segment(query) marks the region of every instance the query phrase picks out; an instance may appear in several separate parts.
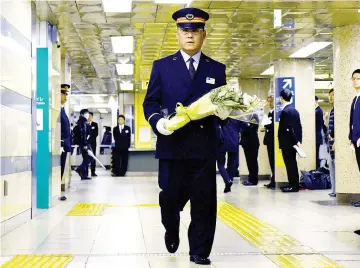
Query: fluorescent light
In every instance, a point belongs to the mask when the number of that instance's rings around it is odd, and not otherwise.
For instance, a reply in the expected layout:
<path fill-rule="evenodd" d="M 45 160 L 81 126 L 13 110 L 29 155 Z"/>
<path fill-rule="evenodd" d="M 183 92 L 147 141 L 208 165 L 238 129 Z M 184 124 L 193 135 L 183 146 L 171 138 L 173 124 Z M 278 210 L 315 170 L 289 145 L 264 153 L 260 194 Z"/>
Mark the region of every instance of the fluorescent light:
<path fill-rule="evenodd" d="M 274 28 L 278 28 L 282 26 L 282 10 L 280 9 L 274 9 Z"/>
<path fill-rule="evenodd" d="M 105 114 L 106 114 L 109 112 L 105 109 L 100 108 L 98 109 L 97 109 L 100 113 Z"/>
<path fill-rule="evenodd" d="M 261 75 L 268 76 L 274 75 L 274 66 L 270 66 L 269 68 L 262 73 L 261 74 Z"/>
<path fill-rule="evenodd" d="M 127 13 L 132 11 L 132 0 L 102 0 L 104 12 L 110 12 Z"/>
<path fill-rule="evenodd" d="M 118 75 L 133 75 L 134 68 L 133 64 L 116 64 L 116 67 Z"/>
<path fill-rule="evenodd" d="M 296 52 L 291 55 L 290 54 L 290 58 L 305 58 L 328 46 L 333 43 L 331 42 L 313 42 L 308 45 L 300 49 Z"/>
<path fill-rule="evenodd" d="M 109 106 L 112 107 L 117 107 L 117 103 L 114 98 L 113 96 L 110 96 L 108 103 Z"/>
<path fill-rule="evenodd" d="M 123 53 L 121 54 L 130 53 L 128 54 L 133 53 L 134 47 L 134 37 L 132 36 L 113 36 L 115 37 L 111 37 L 111 41 L 114 54 L 115 53 Z M 116 0 L 118 1 L 120 0 Z"/>
<path fill-rule="evenodd" d="M 120 89 L 126 91 L 132 91 L 133 89 L 133 83 L 125 81 L 123 82 L 121 82 L 120 85 Z"/>
<path fill-rule="evenodd" d="M 191 4 L 192 0 L 155 0 L 155 3 L 158 4 L 187 4 L 189 6 Z"/>

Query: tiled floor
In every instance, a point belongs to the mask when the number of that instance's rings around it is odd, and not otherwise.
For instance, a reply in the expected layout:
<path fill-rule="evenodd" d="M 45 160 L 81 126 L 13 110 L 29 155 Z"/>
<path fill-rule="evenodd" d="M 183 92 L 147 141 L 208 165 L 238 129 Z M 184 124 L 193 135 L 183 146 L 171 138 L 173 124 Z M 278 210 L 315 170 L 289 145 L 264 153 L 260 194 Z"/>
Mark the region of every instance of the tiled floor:
<path fill-rule="evenodd" d="M 4 263 L 16 254 L 71 254 L 75 256 L 67 267 L 74 268 L 116 267 L 137 268 L 178 268 L 197 267 L 188 261 L 187 227 L 190 221 L 189 207 L 182 214 L 182 224 L 180 232 L 181 243 L 176 255 L 168 255 L 163 240 L 164 231 L 160 219 L 159 207 L 131 206 L 135 204 L 158 204 L 158 190 L 156 178 L 130 177 L 119 179 L 110 177 L 104 172 L 99 172 L 99 177 L 90 181 L 79 181 L 75 174 L 67 202 L 58 203 L 52 208 L 1 238 L 1 258 L 0 263 Z M 231 193 L 223 195 L 223 182 L 218 178 L 218 197 L 223 200 L 249 213 L 261 221 L 271 225 L 306 246 L 346 267 L 360 267 L 360 237 L 352 232 L 360 227 L 360 209 L 349 206 L 323 205 L 331 203 L 326 191 L 305 191 L 298 193 L 284 194 L 278 191 L 267 190 L 261 186 L 248 188 L 236 183 Z M 220 268 L 245 267 L 268 268 L 279 267 L 257 248 L 247 242 L 229 226 L 219 220 L 211 258 L 213 267 Z M 119 206 L 106 208 L 103 216 L 90 216 L 70 217 L 65 214 L 78 202 L 85 203 L 105 203 Z M 275 245 L 272 254 L 277 254 Z"/>

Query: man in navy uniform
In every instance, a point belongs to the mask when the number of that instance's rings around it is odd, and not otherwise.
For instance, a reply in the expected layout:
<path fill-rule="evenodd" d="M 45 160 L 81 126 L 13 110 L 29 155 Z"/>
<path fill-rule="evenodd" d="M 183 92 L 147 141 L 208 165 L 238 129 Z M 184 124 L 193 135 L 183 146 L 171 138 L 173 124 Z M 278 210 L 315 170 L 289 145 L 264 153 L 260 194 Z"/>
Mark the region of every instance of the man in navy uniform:
<path fill-rule="evenodd" d="M 209 14 L 199 9 L 193 8 L 185 8 L 174 13 L 172 17 L 177 22 L 177 30 L 176 35 L 181 49 L 177 53 L 154 62 L 146 96 L 143 105 L 145 117 L 152 127 L 157 136 L 156 156 L 159 160 L 159 185 L 162 190 L 159 196 L 159 201 L 161 208 L 162 222 L 165 228 L 165 244 L 170 253 L 175 253 L 179 245 L 179 235 L 180 213 L 189 199 L 191 203 L 191 221 L 188 232 L 190 251 L 190 261 L 207 266 L 212 262 L 208 259 L 213 243 L 216 224 L 217 207 L 216 186 L 216 160 L 217 140 L 216 133 L 217 119 L 214 115 L 200 120 L 192 121 L 182 128 L 174 132 L 166 129 L 165 124 L 168 119 L 164 118 L 162 114 L 171 114 L 175 112 L 176 103 L 180 102 L 186 107 L 211 90 L 226 84 L 225 66 L 201 53 L 201 48 L 206 36 L 205 21 L 209 19 Z M 214 113 L 224 121 L 232 111 L 220 109 Z"/>
<path fill-rule="evenodd" d="M 349 139 L 350 145 L 354 147 L 358 166 L 358 167 L 360 171 L 360 97 L 360 69 L 358 69 L 353 72 L 352 77 L 352 81 L 354 89 L 355 89 L 357 94 L 354 99 L 351 106 L 350 119 L 350 124 Z M 360 201 L 353 203 L 355 207 L 360 207 Z"/>
<path fill-rule="evenodd" d="M 71 152 L 71 138 L 70 123 L 65 111 L 64 106 L 67 101 L 68 96 L 68 92 L 70 87 L 68 84 L 61 84 L 61 114 L 60 112 L 61 120 L 61 181 L 63 178 L 68 151 L 69 152 Z M 65 196 L 61 196 L 59 200 L 64 201 L 67 199 Z M 62 191 L 65 191 L 62 184 Z"/>
<path fill-rule="evenodd" d="M 302 142 L 302 129 L 300 117 L 299 113 L 291 102 L 292 97 L 292 93 L 289 89 L 281 90 L 280 97 L 281 101 L 283 104 L 283 109 L 280 116 L 280 120 L 278 132 L 279 148 L 281 149 L 283 158 L 286 168 L 289 182 L 289 186 L 280 189 L 284 192 L 299 192 L 299 175 L 297 162 L 296 157 L 297 152 L 294 148 L 295 145 L 299 146 Z"/>
<path fill-rule="evenodd" d="M 268 159 L 269 161 L 272 173 L 271 180 L 270 178 L 270 183 L 264 186 L 270 189 L 274 189 L 275 187 L 275 159 L 274 138 L 274 100 L 272 95 L 267 97 L 269 98 L 267 99 L 270 110 L 268 114 L 268 117 L 272 123 L 265 125 L 265 134 L 263 144 L 268 147 L 267 148 Z"/>
<path fill-rule="evenodd" d="M 88 176 L 88 169 L 89 165 L 92 160 L 88 153 L 88 149 L 90 149 L 88 140 L 90 135 L 90 130 L 88 125 L 89 113 L 88 109 L 82 109 L 80 112 L 80 116 L 78 121 L 79 131 L 79 146 L 81 154 L 82 154 L 83 160 L 82 164 L 76 169 L 76 171 L 79 175 L 82 181 L 83 180 L 88 180 L 92 179 Z"/>
<path fill-rule="evenodd" d="M 125 116 L 123 115 L 119 115 L 118 120 L 118 126 L 114 127 L 113 132 L 114 139 L 115 143 L 115 155 L 116 167 L 115 169 L 118 173 L 115 175 L 121 176 L 125 176 L 127 170 L 129 154 L 129 150 L 131 143 L 131 129 L 129 126 L 125 125 Z"/>
<path fill-rule="evenodd" d="M 98 136 L 98 125 L 97 123 L 93 121 L 93 113 L 91 112 L 89 112 L 89 117 L 88 121 L 90 130 L 89 144 L 91 147 L 92 151 L 96 157 L 97 138 Z M 92 177 L 96 177 L 98 175 L 95 173 L 96 167 L 96 160 L 94 159 L 91 163 L 91 175 Z"/>
<path fill-rule="evenodd" d="M 323 138 L 322 131 L 324 128 L 324 117 L 323 112 L 321 108 L 318 103 L 318 98 L 319 97 L 315 96 L 315 107 L 316 129 L 316 168 L 319 168 L 320 166 L 320 157 L 319 155 L 320 147 L 323 143 Z"/>

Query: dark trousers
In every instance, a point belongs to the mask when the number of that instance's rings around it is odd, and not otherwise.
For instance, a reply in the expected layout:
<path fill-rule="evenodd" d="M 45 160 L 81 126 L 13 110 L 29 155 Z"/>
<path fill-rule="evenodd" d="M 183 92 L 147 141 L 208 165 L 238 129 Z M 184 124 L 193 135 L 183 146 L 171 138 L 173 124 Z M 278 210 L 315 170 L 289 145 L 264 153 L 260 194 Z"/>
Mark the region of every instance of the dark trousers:
<path fill-rule="evenodd" d="M 257 184 L 258 182 L 258 175 L 259 171 L 258 162 L 258 156 L 259 146 L 243 146 L 243 148 L 246 160 L 247 165 L 249 172 L 249 181 L 253 183 L 253 184 Z"/>
<path fill-rule="evenodd" d="M 354 145 L 356 156 L 358 167 L 360 172 L 360 147 L 357 147 L 356 143 L 354 143 Z"/>
<path fill-rule="evenodd" d="M 94 174 L 96 169 L 96 160 L 92 158 L 90 159 L 92 159 L 91 166 L 91 174 Z M 95 156 L 96 156 L 96 143 L 92 144 L 90 146 Z"/>
<path fill-rule="evenodd" d="M 118 149 L 117 151 L 116 149 L 116 154 L 117 160 L 116 160 L 118 167 L 118 169 L 117 167 L 118 174 L 116 175 L 123 176 L 126 174 L 128 165 L 129 152 L 128 149 L 122 150 Z"/>
<path fill-rule="evenodd" d="M 76 171 L 83 177 L 87 177 L 88 175 L 88 168 L 90 163 L 93 159 L 93 158 L 89 156 L 86 150 L 82 150 L 81 155 L 82 153 L 83 161 L 80 166 L 77 167 Z"/>
<path fill-rule="evenodd" d="M 296 150 L 292 147 L 288 147 L 290 148 L 282 148 L 282 154 L 284 162 L 286 167 L 289 184 L 289 186 L 295 189 L 299 189 L 299 175 L 297 162 L 296 157 Z"/>
<path fill-rule="evenodd" d="M 320 166 L 319 152 L 321 144 L 317 143 L 316 144 L 316 168 L 319 168 Z"/>
<path fill-rule="evenodd" d="M 217 207 L 216 186 L 216 159 L 215 159 L 194 160 L 187 159 L 185 160 L 166 160 L 160 159 L 159 164 L 159 185 L 162 190 L 159 195 L 159 201 L 161 209 L 162 222 L 167 232 L 173 233 L 179 232 L 180 220 L 180 213 L 189 199 L 191 206 L 191 222 L 188 231 L 188 235 L 190 251 L 190 255 L 199 255 L 204 257 L 208 257 L 211 251 L 214 239 L 216 224 Z"/>
<path fill-rule="evenodd" d="M 65 167 L 67 156 L 67 152 L 62 152 L 61 155 L 61 180 L 62 180 L 64 173 Z"/>
<path fill-rule="evenodd" d="M 237 152 L 218 152 L 217 155 L 217 165 L 220 173 L 223 179 L 225 184 L 232 182 L 234 177 L 236 173 L 236 164 Z M 226 153 L 228 157 L 227 162 L 227 167 L 225 170 L 226 155 Z"/>
<path fill-rule="evenodd" d="M 275 184 L 275 155 L 274 146 L 273 144 L 269 144 L 268 146 L 267 144 L 267 150 L 268 158 L 270 165 L 272 173 L 271 180 L 271 184 Z"/>

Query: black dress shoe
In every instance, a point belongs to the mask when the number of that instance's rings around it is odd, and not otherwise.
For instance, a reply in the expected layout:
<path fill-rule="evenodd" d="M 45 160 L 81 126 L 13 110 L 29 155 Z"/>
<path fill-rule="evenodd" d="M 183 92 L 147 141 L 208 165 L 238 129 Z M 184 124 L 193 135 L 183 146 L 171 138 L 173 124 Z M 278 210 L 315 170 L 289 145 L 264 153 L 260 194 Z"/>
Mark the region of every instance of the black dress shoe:
<path fill-rule="evenodd" d="M 354 202 L 352 203 L 354 207 L 360 207 L 360 201 L 356 202 Z"/>
<path fill-rule="evenodd" d="M 167 232 L 165 234 L 165 244 L 167 249 L 169 253 L 175 253 L 177 250 L 179 246 L 180 241 L 179 239 L 179 235 L 180 234 L 176 233 L 171 234 Z"/>
<path fill-rule="evenodd" d="M 61 201 L 66 201 L 68 199 L 64 196 L 62 196 L 58 199 Z"/>
<path fill-rule="evenodd" d="M 232 192 L 231 191 L 231 187 L 233 184 L 233 182 L 229 182 L 231 183 L 226 183 L 225 186 L 224 193 Z"/>
<path fill-rule="evenodd" d="M 291 187 L 285 187 L 287 188 L 282 188 L 281 191 L 285 193 L 294 192 L 299 192 L 299 189 L 298 189 Z"/>
<path fill-rule="evenodd" d="M 256 182 L 256 184 L 248 180 L 246 182 L 245 180 L 242 184 L 245 186 L 256 186 L 257 184 Z"/>
<path fill-rule="evenodd" d="M 275 187 L 275 183 L 268 183 L 270 184 L 265 184 L 264 186 L 269 189 L 274 189 Z"/>
<path fill-rule="evenodd" d="M 89 177 L 83 176 L 85 177 L 81 177 L 81 180 L 91 180 L 93 178 Z"/>
<path fill-rule="evenodd" d="M 92 173 L 91 176 L 92 177 L 96 177 L 99 176 L 95 173 Z"/>
<path fill-rule="evenodd" d="M 190 257 L 190 261 L 195 263 L 199 265 L 210 265 L 211 263 L 210 259 L 196 255 L 191 255 Z"/>

